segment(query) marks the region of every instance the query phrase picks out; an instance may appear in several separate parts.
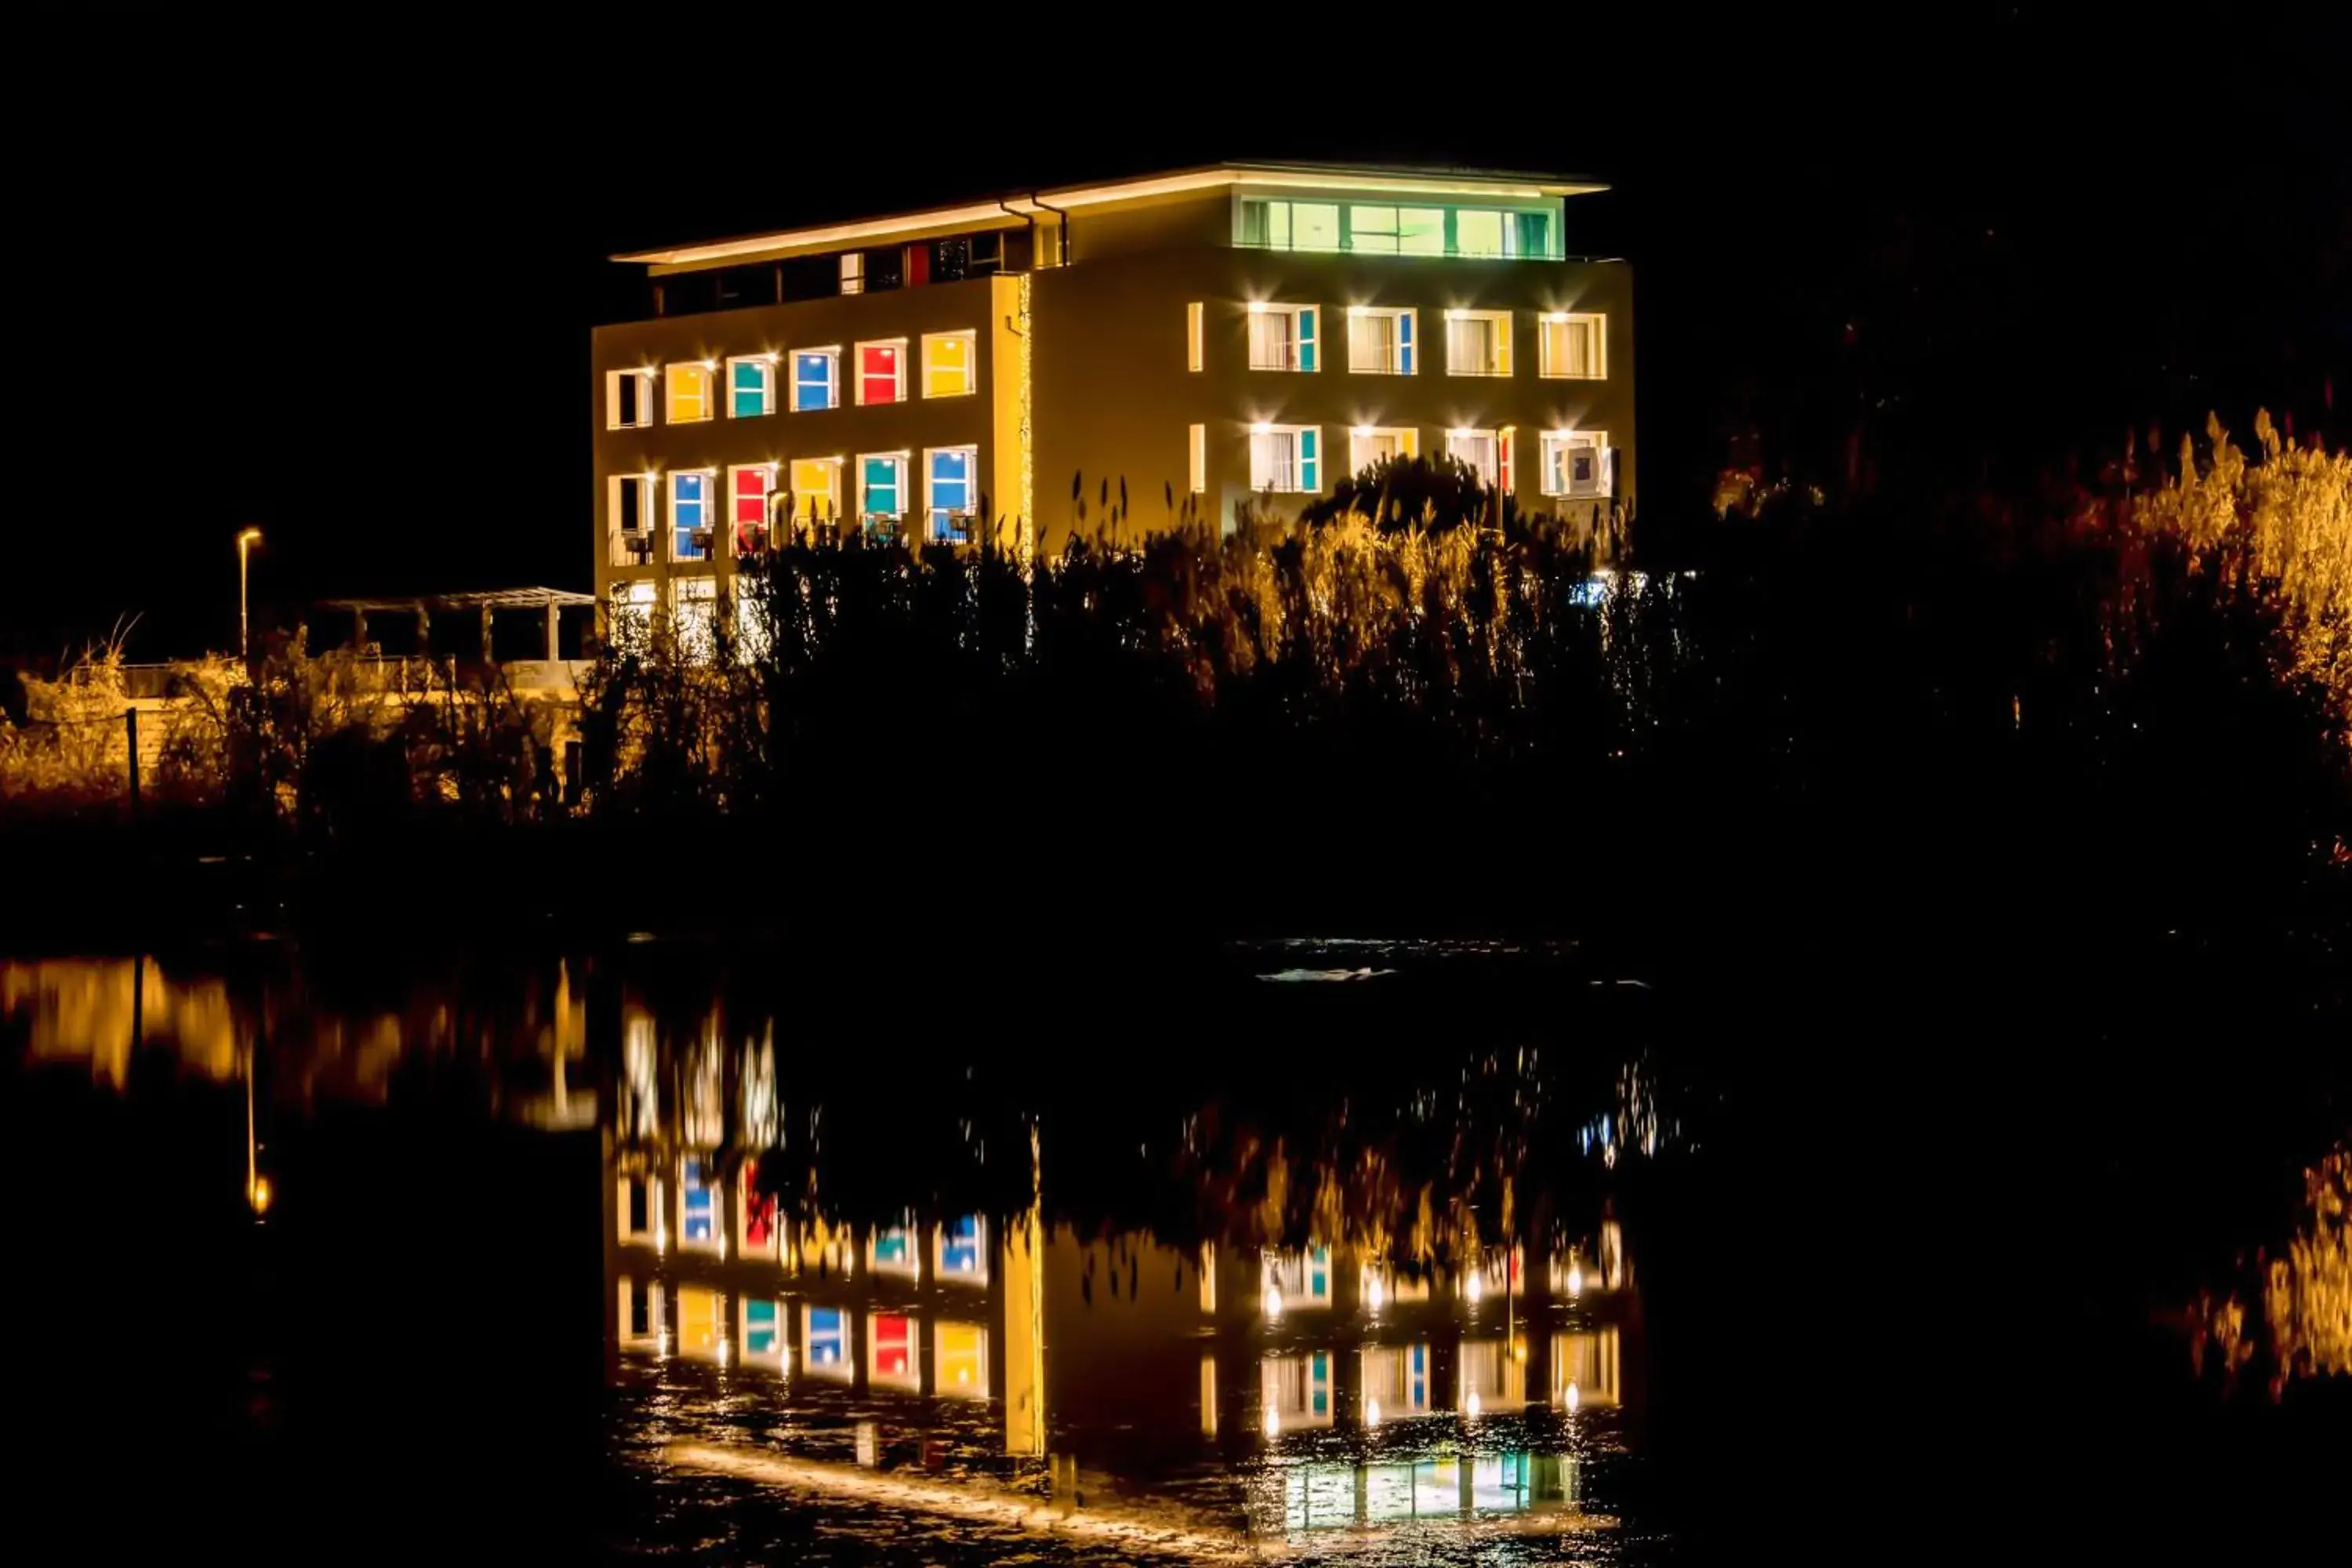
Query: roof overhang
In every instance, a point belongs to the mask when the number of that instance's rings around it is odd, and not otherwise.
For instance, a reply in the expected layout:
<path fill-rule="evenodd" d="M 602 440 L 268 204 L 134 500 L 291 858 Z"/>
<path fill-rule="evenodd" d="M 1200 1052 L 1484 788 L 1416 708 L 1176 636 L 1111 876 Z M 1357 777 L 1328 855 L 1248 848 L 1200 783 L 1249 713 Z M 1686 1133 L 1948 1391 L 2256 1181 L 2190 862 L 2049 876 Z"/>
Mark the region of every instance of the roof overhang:
<path fill-rule="evenodd" d="M 910 241 L 984 228 L 1013 227 L 1041 216 L 1052 222 L 1060 212 L 1114 204 L 1140 203 L 1229 187 L 1533 202 L 1604 191 L 1606 184 L 1556 176 L 1497 172 L 1264 163 L 1231 163 L 1115 182 L 1036 190 L 986 203 L 930 208 L 874 218 L 614 256 L 614 262 L 647 265 L 656 275 L 854 247 L 870 241 Z"/>

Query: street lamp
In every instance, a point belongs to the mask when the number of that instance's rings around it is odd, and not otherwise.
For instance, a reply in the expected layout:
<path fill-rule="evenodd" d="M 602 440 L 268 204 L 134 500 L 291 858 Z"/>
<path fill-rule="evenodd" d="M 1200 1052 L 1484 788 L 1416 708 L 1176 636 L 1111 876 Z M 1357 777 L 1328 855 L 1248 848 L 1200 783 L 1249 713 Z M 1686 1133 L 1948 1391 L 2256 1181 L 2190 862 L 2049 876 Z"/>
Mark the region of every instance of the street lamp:
<path fill-rule="evenodd" d="M 247 605 L 248 560 L 250 548 L 263 537 L 258 528 L 247 526 L 236 535 L 239 567 L 239 649 L 241 661 L 249 659 L 249 637 Z"/>

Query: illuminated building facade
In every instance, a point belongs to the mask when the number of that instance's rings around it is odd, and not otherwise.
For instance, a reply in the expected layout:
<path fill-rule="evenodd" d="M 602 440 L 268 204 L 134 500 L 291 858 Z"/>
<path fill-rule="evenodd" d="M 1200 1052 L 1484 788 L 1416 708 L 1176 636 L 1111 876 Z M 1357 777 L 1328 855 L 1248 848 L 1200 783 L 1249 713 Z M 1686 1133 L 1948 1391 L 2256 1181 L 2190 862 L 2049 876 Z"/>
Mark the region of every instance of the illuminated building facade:
<path fill-rule="evenodd" d="M 620 257 L 647 268 L 654 316 L 598 329 L 593 345 L 595 559 L 601 600 L 674 605 L 687 620 L 722 599 L 738 563 L 803 529 L 888 531 L 917 542 L 971 542 L 991 527 L 1003 544 L 1053 550 L 1072 531 L 1112 528 L 1123 541 L 1196 517 L 1229 531 L 1254 497 L 1292 512 L 1383 457 L 1453 455 L 1527 513 L 1583 514 L 1633 496 L 1633 451 L 1631 268 L 1571 256 L 1572 198 L 1602 187 L 1549 177 L 1355 167 L 1228 165 Z"/>

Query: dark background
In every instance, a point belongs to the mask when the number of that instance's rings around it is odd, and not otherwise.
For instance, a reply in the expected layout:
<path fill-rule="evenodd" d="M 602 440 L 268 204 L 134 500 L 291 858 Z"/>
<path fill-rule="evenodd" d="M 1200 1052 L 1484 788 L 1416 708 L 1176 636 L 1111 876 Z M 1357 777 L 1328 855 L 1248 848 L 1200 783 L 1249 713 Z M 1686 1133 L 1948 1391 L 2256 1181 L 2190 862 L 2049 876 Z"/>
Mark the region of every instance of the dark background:
<path fill-rule="evenodd" d="M 1650 518 L 1703 517 L 1718 469 L 1734 461 L 1851 500 L 1935 506 L 2115 456 L 2127 430 L 2160 426 L 2168 450 L 2210 409 L 2242 433 L 2257 407 L 2340 437 L 2352 331 L 2352 133 L 2337 99 L 2347 39 L 2340 13 L 2265 9 L 2259 23 L 1948 4 L 1884 19 L 1723 24 L 1676 12 L 1623 30 L 1558 13 L 1501 16 L 1444 40 L 1353 49 L 1336 20 L 1295 51 L 1254 46 L 1240 18 L 1087 15 L 1049 33 L 1050 12 L 1002 11 L 896 26 L 795 8 L 614 16 L 541 27 L 474 17 L 288 23 L 79 11 L 24 26 L 8 107 L 19 434 L 9 549 L 0 554 L 0 659 L 48 660 L 132 615 L 131 658 L 159 658 L 234 640 L 236 529 L 261 526 L 253 597 L 264 625 L 333 594 L 588 582 L 589 327 L 639 308 L 615 250 L 1234 156 L 1524 167 L 1601 176 L 1616 188 L 1570 205 L 1568 248 L 1635 262 L 1643 508 Z"/>

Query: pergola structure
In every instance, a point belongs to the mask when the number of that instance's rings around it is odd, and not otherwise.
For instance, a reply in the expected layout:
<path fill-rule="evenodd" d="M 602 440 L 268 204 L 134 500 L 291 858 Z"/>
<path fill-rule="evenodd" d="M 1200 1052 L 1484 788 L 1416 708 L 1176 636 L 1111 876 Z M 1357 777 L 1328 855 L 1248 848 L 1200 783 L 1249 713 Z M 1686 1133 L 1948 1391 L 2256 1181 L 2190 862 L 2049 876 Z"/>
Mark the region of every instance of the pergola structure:
<path fill-rule="evenodd" d="M 559 661 L 559 616 L 563 608 L 593 605 L 593 595 L 539 586 L 395 598 L 352 598 L 320 601 L 320 608 L 352 615 L 354 647 L 367 647 L 369 615 L 413 615 L 417 617 L 420 644 L 425 640 L 432 616 L 441 613 L 479 616 L 481 659 L 487 664 L 496 662 L 492 650 L 492 619 L 497 613 L 539 610 L 544 620 L 544 659 L 551 663 Z"/>

